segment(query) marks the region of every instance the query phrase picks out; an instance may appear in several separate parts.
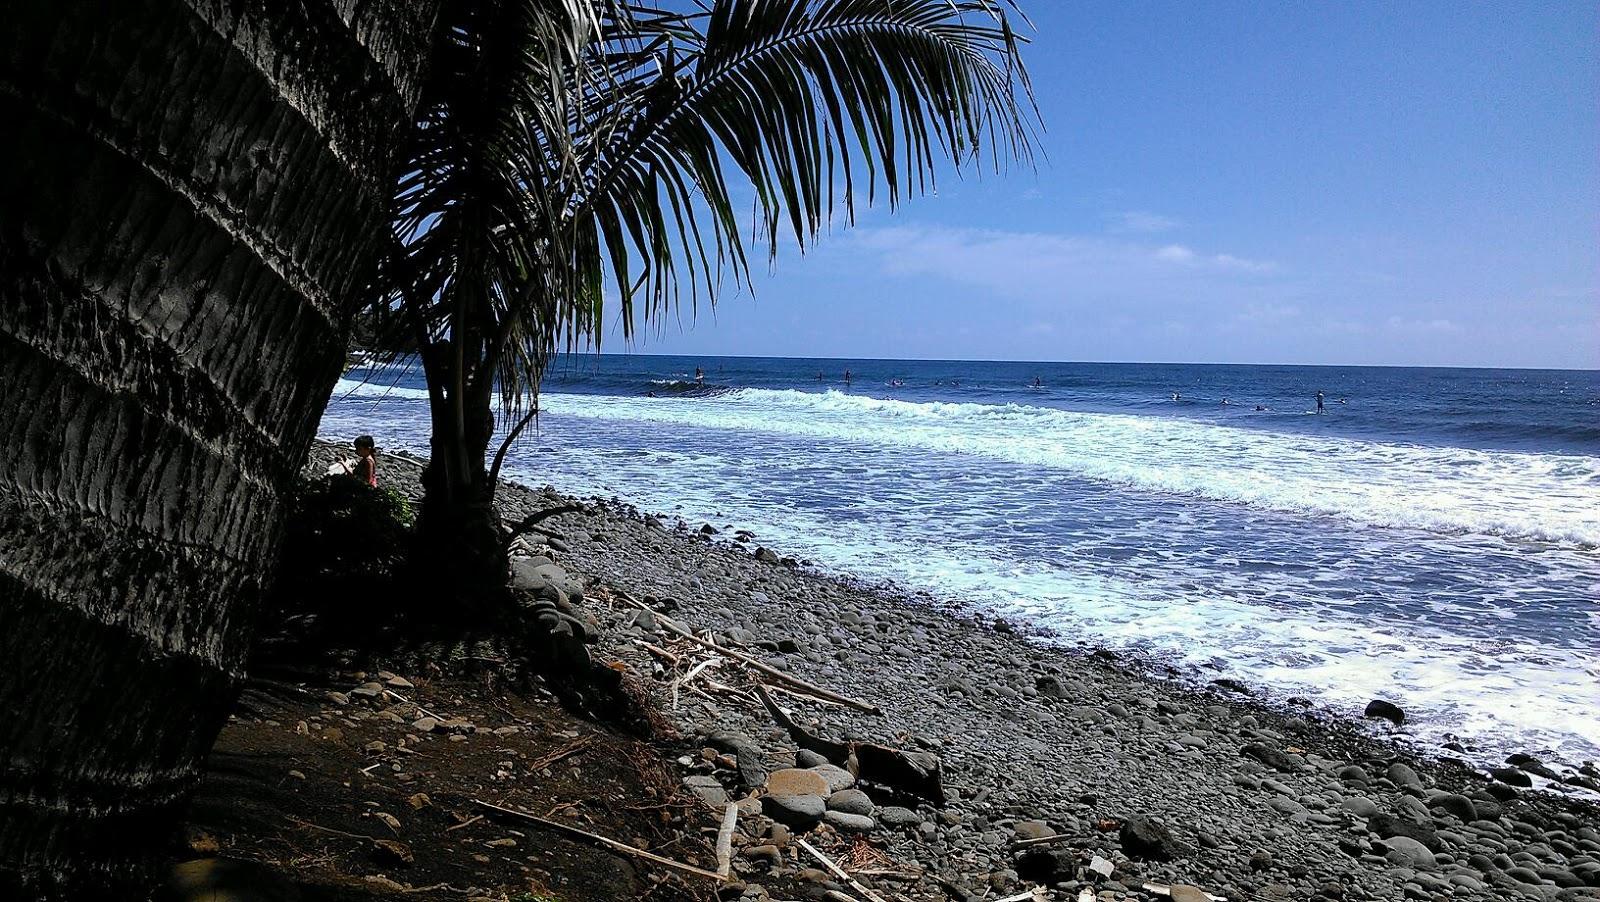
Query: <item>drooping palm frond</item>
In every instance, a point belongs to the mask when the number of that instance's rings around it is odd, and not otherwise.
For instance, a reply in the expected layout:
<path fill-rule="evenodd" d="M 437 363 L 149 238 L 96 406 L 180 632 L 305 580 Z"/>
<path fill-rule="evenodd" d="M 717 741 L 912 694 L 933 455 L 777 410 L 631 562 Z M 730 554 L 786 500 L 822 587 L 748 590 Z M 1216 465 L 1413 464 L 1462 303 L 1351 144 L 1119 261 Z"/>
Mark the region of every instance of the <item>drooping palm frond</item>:
<path fill-rule="evenodd" d="M 869 205 L 882 193 L 889 206 L 932 189 L 940 157 L 962 164 L 987 161 L 999 169 L 1012 157 L 1030 161 L 1036 116 L 1008 0 L 719 0 L 677 22 L 669 51 L 616 77 L 604 134 L 579 142 L 585 159 L 583 181 L 563 211 L 581 235 L 576 267 L 587 285 L 603 284 L 606 267 L 621 299 L 621 324 L 629 337 L 638 319 L 677 305 L 687 286 L 690 299 L 714 299 L 724 273 L 747 285 L 748 261 L 728 178 L 730 165 L 755 191 L 758 236 L 774 257 L 784 231 L 804 250 L 837 213 L 852 222 L 863 182 Z M 592 322 L 578 324 L 598 337 L 600 311 Z"/>
<path fill-rule="evenodd" d="M 617 296 L 624 335 L 687 299 L 714 302 L 726 285 L 749 286 L 748 242 L 735 209 L 735 186 L 749 185 L 757 212 L 753 237 L 774 257 L 785 234 L 804 251 L 836 216 L 850 223 L 861 202 L 890 205 L 932 189 L 941 160 L 1002 168 L 1009 159 L 1030 160 L 1037 117 L 1012 20 L 1021 14 L 1009 0 L 473 0 L 446 5 L 422 108 L 397 192 L 396 232 L 381 302 L 395 309 L 423 350 L 438 426 L 464 427 L 462 405 L 481 407 L 497 388 L 502 409 L 514 413 L 535 394 L 544 368 L 557 350 L 600 341 L 608 295 Z M 455 409 L 455 424 L 440 419 L 444 409 Z"/>

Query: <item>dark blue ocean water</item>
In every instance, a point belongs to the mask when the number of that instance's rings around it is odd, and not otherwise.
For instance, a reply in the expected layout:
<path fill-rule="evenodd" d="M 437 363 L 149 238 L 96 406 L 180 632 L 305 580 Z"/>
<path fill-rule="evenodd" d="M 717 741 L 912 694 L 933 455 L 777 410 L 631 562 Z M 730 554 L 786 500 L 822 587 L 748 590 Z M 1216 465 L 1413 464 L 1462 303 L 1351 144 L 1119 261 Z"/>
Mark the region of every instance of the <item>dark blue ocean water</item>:
<path fill-rule="evenodd" d="M 1168 364 L 1053 363 L 642 356 L 572 356 L 552 370 L 547 383 L 549 391 L 593 394 L 695 395 L 740 388 L 849 391 L 854 394 L 916 402 L 930 401 L 1028 405 L 1068 410 L 1188 418 L 1240 427 L 1471 447 L 1600 454 L 1600 371 Z M 1306 419 L 1319 389 L 1325 396 L 1325 418 Z M 697 367 L 706 376 L 702 384 L 692 381 Z"/>
<path fill-rule="evenodd" d="M 1600 753 L 1600 372 L 1563 371 L 605 356 L 567 358 L 547 375 L 541 420 L 509 457 L 509 473 L 569 491 L 613 495 L 690 520 L 751 527 L 766 541 L 837 571 L 928 589 L 954 601 L 1033 620 L 1074 641 L 1160 653 L 1203 677 L 1227 675 L 1353 711 L 1379 695 L 1408 707 L 1424 740 L 1461 737 L 1487 757 L 1523 749 L 1577 761 Z M 388 445 L 426 452 L 425 398 L 416 372 L 355 370 L 337 393 L 324 423 L 325 436 L 372 432 Z"/>

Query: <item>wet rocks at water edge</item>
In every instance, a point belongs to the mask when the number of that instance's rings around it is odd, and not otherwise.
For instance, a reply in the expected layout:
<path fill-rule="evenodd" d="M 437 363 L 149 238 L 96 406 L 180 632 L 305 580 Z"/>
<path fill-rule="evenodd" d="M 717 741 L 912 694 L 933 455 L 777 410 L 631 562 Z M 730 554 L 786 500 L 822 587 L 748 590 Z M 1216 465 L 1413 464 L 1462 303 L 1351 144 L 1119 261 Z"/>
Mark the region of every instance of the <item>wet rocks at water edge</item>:
<path fill-rule="evenodd" d="M 1375 699 L 1368 703 L 1364 711 L 1364 717 L 1382 719 L 1388 721 L 1397 727 L 1403 725 L 1405 721 L 1405 713 L 1399 706 L 1387 701 Z"/>

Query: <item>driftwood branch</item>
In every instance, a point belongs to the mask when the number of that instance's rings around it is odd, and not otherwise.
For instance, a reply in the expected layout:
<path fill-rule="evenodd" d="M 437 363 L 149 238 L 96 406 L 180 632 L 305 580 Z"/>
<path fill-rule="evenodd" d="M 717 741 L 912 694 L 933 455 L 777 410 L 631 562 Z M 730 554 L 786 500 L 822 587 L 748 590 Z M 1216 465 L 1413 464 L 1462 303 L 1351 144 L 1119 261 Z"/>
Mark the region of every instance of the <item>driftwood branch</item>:
<path fill-rule="evenodd" d="M 614 589 L 613 593 L 637 609 L 651 612 L 668 630 L 681 637 L 716 653 L 734 659 L 776 679 L 794 685 L 809 694 L 872 714 L 882 714 L 882 710 L 877 706 L 827 690 L 769 665 L 753 657 L 700 637 L 673 619 L 650 608 L 621 590 Z"/>
<path fill-rule="evenodd" d="M 763 685 L 758 680 L 755 689 L 763 704 L 776 722 L 784 728 L 799 746 L 821 755 L 833 763 L 845 768 L 859 779 L 903 790 L 942 806 L 948 801 L 942 783 L 942 764 L 937 757 L 929 754 L 905 751 L 867 742 L 840 743 L 817 736 L 804 729 L 780 708 Z"/>
<path fill-rule="evenodd" d="M 473 803 L 493 814 L 531 823 L 644 860 L 687 873 L 720 881 L 728 879 L 724 875 L 661 856 L 597 834 L 521 811 L 474 799 Z"/>
<path fill-rule="evenodd" d="M 737 821 L 739 812 L 737 803 L 731 802 L 726 807 L 716 843 L 716 851 L 718 863 L 717 873 L 725 880 L 729 878 L 731 873 L 732 851 L 732 837 Z"/>
<path fill-rule="evenodd" d="M 848 884 L 870 902 L 887 902 L 883 898 L 862 884 L 833 861 L 802 838 L 794 840 L 807 852 L 823 864 L 826 868 Z"/>

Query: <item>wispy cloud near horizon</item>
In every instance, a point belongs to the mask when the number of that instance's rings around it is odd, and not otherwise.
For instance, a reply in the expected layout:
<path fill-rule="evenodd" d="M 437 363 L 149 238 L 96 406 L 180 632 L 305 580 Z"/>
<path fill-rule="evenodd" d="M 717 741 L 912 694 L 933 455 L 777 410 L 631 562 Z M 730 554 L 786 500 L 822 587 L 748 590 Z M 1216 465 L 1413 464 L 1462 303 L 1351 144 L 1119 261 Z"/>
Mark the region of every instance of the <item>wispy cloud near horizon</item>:
<path fill-rule="evenodd" d="M 1282 272 L 1278 264 L 1227 253 L 1202 252 L 1183 244 L 1159 244 L 1105 236 L 915 225 L 861 229 L 848 239 L 853 250 L 871 254 L 884 273 L 900 276 L 922 276 L 971 285 L 1013 298 L 1040 300 L 1074 297 L 1086 300 L 1160 298 L 1181 294 L 1211 294 L 1221 289 L 1238 290 Z"/>
<path fill-rule="evenodd" d="M 1108 215 L 1109 230 L 1114 233 L 1133 233 L 1152 234 L 1175 230 L 1184 226 L 1181 220 L 1160 214 L 1141 210 L 1127 210 Z"/>

